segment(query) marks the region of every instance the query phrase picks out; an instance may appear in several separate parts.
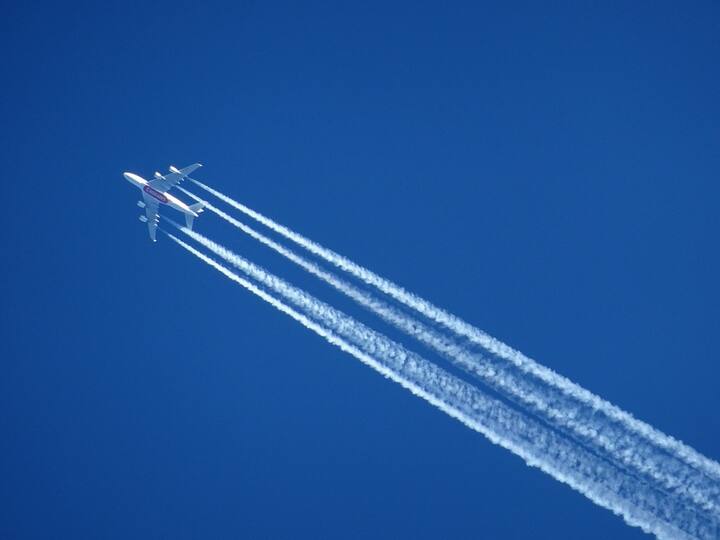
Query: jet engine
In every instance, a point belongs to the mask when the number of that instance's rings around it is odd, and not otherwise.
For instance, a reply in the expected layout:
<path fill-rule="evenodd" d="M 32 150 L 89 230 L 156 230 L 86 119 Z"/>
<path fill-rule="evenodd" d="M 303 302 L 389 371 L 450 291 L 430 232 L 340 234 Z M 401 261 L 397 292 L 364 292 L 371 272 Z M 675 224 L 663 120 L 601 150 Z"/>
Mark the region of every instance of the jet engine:
<path fill-rule="evenodd" d="M 140 221 L 144 223 L 146 223 L 148 220 L 146 216 L 142 215 L 140 215 L 139 218 Z"/>
<path fill-rule="evenodd" d="M 138 201 L 137 204 L 137 206 L 141 208 L 145 208 L 146 205 L 145 202 L 141 201 Z"/>
<path fill-rule="evenodd" d="M 156 179 L 160 179 L 164 177 L 163 176 L 160 172 L 155 171 L 154 176 Z"/>

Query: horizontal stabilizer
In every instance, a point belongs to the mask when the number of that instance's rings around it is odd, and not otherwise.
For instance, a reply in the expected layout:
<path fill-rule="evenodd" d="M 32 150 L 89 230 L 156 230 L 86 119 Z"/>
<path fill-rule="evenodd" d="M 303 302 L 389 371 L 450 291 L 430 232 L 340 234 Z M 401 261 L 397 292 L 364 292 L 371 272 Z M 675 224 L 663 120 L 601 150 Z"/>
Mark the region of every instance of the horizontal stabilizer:
<path fill-rule="evenodd" d="M 199 214 L 203 212 L 205 205 L 205 203 L 201 201 L 193 204 L 188 207 L 194 212 L 194 213 Z"/>
<path fill-rule="evenodd" d="M 199 202 L 189 206 L 190 210 L 196 215 L 198 215 L 203 212 L 205 204 L 203 202 Z M 195 216 L 191 214 L 185 214 L 186 225 L 188 229 L 192 230 L 194 220 Z"/>

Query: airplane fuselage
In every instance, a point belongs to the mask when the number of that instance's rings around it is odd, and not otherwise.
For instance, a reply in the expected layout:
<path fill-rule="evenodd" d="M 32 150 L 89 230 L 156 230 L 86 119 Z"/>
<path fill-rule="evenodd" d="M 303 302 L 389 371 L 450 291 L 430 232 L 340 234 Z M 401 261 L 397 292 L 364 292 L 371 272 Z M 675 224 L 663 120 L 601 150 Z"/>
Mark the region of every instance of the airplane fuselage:
<path fill-rule="evenodd" d="M 122 174 L 129 182 L 143 191 L 149 196 L 155 199 L 160 203 L 171 207 L 183 213 L 194 217 L 198 217 L 198 214 L 191 209 L 184 203 L 167 192 L 166 193 L 162 193 L 152 188 L 147 181 L 135 173 L 126 172 Z"/>

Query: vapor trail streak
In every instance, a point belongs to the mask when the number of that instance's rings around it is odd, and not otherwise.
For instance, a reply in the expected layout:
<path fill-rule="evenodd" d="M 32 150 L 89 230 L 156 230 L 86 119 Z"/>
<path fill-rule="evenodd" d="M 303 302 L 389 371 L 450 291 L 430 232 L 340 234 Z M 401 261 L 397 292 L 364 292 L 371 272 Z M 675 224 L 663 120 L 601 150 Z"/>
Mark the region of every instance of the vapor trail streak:
<path fill-rule="evenodd" d="M 391 324 L 437 352 L 515 402 L 529 408 L 532 412 L 609 459 L 650 477 L 665 489 L 675 492 L 709 512 L 718 513 L 718 483 L 706 477 L 682 461 L 651 444 L 624 425 L 605 418 L 595 418 L 594 412 L 581 403 L 567 399 L 555 388 L 539 381 L 529 380 L 527 376 L 504 363 L 493 362 L 492 358 L 466 349 L 405 313 L 361 290 L 269 238 L 207 202 L 205 207 L 253 238 L 264 244 L 330 285 Z M 186 194 L 196 200 L 201 200 L 189 191 L 179 188 Z M 201 236 L 182 229 L 197 240 Z"/>
<path fill-rule="evenodd" d="M 522 457 L 528 465 L 537 467 L 582 493 L 596 503 L 624 517 L 627 522 L 662 538 L 713 538 L 718 529 L 718 523 L 687 508 L 668 494 L 656 489 L 632 475 L 628 475 L 503 403 L 487 396 L 474 387 L 410 352 L 351 318 L 257 267 L 264 273 L 265 285 L 284 296 L 296 294 L 291 290 L 281 291 L 285 287 L 292 289 L 304 298 L 298 300 L 308 312 L 302 314 L 172 235 L 166 233 L 175 242 L 229 278 L 338 347 L 471 428 L 485 435 L 488 439 Z"/>
<path fill-rule="evenodd" d="M 637 419 L 632 415 L 528 357 L 455 316 L 339 254 L 312 241 L 197 180 L 191 180 L 199 187 L 305 249 L 416 311 L 436 323 L 482 347 L 497 358 L 506 360 L 520 370 L 559 390 L 566 396 L 584 404 L 595 414 L 603 414 L 610 420 L 624 424 L 625 429 L 647 439 L 650 443 L 661 448 L 707 475 L 715 482 L 720 481 L 720 464 L 696 451 L 691 447 Z"/>

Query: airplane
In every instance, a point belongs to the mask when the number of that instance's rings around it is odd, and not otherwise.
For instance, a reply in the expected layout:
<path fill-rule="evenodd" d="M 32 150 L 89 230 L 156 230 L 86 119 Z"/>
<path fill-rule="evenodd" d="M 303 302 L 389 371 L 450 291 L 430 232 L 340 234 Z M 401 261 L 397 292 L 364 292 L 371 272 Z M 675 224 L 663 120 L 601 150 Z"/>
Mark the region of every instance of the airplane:
<path fill-rule="evenodd" d="M 203 211 L 204 203 L 200 202 L 191 205 L 187 205 L 175 197 L 169 194 L 168 191 L 187 177 L 191 173 L 203 165 L 196 163 L 180 170 L 173 166 L 169 167 L 169 174 L 163 175 L 156 171 L 152 180 L 146 180 L 133 172 L 124 172 L 122 176 L 132 184 L 142 190 L 143 200 L 137 202 L 138 207 L 145 209 L 145 215 L 138 216 L 140 221 L 147 223 L 149 235 L 152 241 L 156 243 L 156 231 L 159 220 L 159 204 L 165 204 L 185 214 L 187 228 L 192 229 L 194 219 Z"/>

